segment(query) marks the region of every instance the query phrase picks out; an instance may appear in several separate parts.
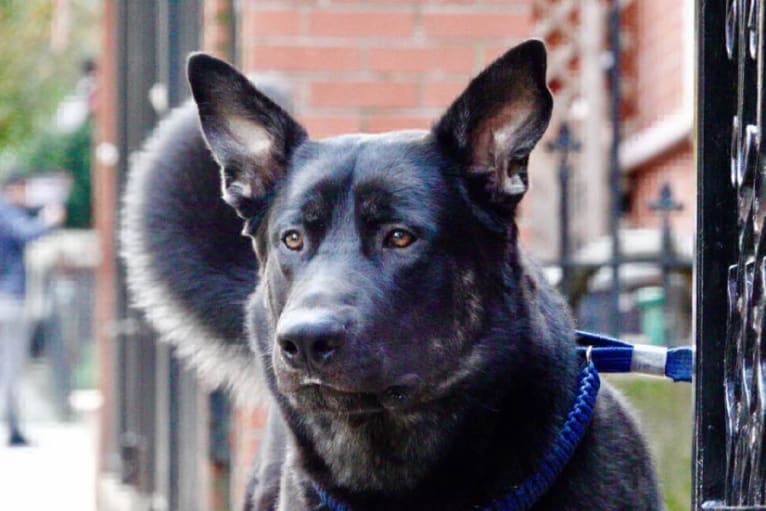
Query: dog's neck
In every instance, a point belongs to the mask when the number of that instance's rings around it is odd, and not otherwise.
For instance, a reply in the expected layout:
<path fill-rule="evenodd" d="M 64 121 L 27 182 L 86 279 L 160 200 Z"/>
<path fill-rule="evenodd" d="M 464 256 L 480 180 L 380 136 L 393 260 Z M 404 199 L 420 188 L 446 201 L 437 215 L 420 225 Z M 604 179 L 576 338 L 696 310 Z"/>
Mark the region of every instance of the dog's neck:
<path fill-rule="evenodd" d="M 300 417 L 299 424 L 289 420 L 295 433 L 297 457 L 308 480 L 322 487 L 340 492 L 353 509 L 394 509 L 425 508 L 461 509 L 453 503 L 464 501 L 464 508 L 502 496 L 511 485 L 517 484 L 529 476 L 560 426 L 573 398 L 576 375 L 567 387 L 552 392 L 549 383 L 557 378 L 547 373 L 545 363 L 539 360 L 537 365 L 528 365 L 529 374 L 519 375 L 518 368 L 490 379 L 495 386 L 457 389 L 451 394 L 408 415 L 372 415 L 361 418 L 318 415 Z M 515 370 L 518 378 L 508 378 Z M 515 382 L 530 382 L 521 387 Z"/>

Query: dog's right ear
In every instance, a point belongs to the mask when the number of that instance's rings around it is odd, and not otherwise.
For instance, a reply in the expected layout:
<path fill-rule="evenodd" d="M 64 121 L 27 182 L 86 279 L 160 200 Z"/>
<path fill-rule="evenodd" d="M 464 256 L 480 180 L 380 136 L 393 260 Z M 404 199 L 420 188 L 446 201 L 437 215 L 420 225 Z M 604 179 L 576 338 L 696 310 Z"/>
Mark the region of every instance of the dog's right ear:
<path fill-rule="evenodd" d="M 294 149 L 307 138 L 306 132 L 291 116 L 260 91 L 244 76 L 226 62 L 202 53 L 196 53 L 189 56 L 187 70 L 193 96 L 198 108 L 202 130 L 209 146 L 222 170 L 222 184 L 224 200 L 233 207 L 242 218 L 249 219 L 260 212 L 263 198 L 286 172 L 289 159 Z"/>

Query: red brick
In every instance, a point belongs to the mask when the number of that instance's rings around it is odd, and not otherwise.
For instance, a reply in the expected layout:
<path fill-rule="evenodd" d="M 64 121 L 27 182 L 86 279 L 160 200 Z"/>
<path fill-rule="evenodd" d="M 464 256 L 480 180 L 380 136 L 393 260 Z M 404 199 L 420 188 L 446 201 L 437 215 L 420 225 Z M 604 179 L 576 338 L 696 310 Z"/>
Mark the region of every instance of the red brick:
<path fill-rule="evenodd" d="M 496 38 L 518 38 L 528 35 L 531 26 L 530 13 L 528 9 L 519 13 L 465 12 L 427 12 L 423 14 L 423 28 L 426 35 L 430 37 L 479 39 Z"/>
<path fill-rule="evenodd" d="M 696 177 L 693 164 L 693 149 L 691 144 L 687 142 L 674 149 L 670 153 L 663 155 L 634 172 L 632 176 L 631 197 L 632 208 L 627 217 L 633 226 L 658 228 L 661 217 L 649 208 L 649 204 L 654 200 L 662 183 L 669 182 L 675 195 L 684 206 L 683 210 L 670 216 L 675 231 L 681 233 L 692 233 L 694 229 L 695 215 L 695 204 L 693 199 L 696 188 Z"/>
<path fill-rule="evenodd" d="M 301 117 L 300 121 L 308 132 L 309 136 L 313 139 L 319 139 L 342 134 L 360 132 L 360 120 L 359 116 L 353 115 L 307 115 Z"/>
<path fill-rule="evenodd" d="M 398 130 L 415 129 L 427 129 L 431 127 L 435 119 L 429 116 L 386 115 L 372 115 L 367 118 L 365 132 L 374 133 Z"/>
<path fill-rule="evenodd" d="M 471 4 L 480 5 L 484 0 L 317 0 L 320 2 L 328 2 L 332 4 L 342 4 L 346 5 L 353 4 L 384 5 L 398 4 L 399 5 L 421 6 L 430 5 L 441 6 L 450 5 L 463 6 Z M 514 1 L 518 2 L 518 0 L 511 0 L 509 1 Z"/>
<path fill-rule="evenodd" d="M 439 47 L 435 48 L 370 48 L 368 55 L 369 69 L 374 71 L 391 72 L 415 72 L 438 71 L 461 73 L 467 73 L 473 71 L 474 61 L 474 51 L 468 47 Z"/>
<path fill-rule="evenodd" d="M 448 5 L 458 5 L 462 6 L 472 4 L 480 4 L 482 0 L 366 0 L 368 4 L 388 5 L 392 4 L 409 5 L 419 6 L 428 4 L 441 6 Z M 355 2 L 359 3 L 359 0 L 331 0 L 332 3 L 347 3 Z M 502 0 L 507 2 L 508 0 Z"/>
<path fill-rule="evenodd" d="M 233 420 L 233 427 L 231 432 L 230 441 L 234 455 L 233 461 L 232 480 L 231 488 L 233 500 L 236 504 L 239 508 L 244 500 L 244 490 L 247 484 L 247 475 L 251 472 L 252 461 L 258 448 L 266 423 L 268 412 L 267 408 L 257 407 L 252 408 L 239 406 L 234 409 Z"/>
<path fill-rule="evenodd" d="M 414 12 L 408 11 L 337 11 L 315 10 L 309 13 L 309 31 L 311 35 L 324 36 L 357 37 L 384 36 L 408 36 L 412 34 L 414 29 Z"/>
<path fill-rule="evenodd" d="M 248 13 L 247 19 L 250 21 L 247 37 L 254 37 L 280 35 L 296 35 L 300 33 L 300 14 L 297 10 L 287 9 L 275 9 L 271 10 L 261 9 L 255 9 Z"/>
<path fill-rule="evenodd" d="M 248 61 L 253 69 L 260 70 L 271 69 L 289 71 L 333 71 L 358 69 L 360 65 L 359 49 L 347 47 L 297 46 L 279 46 L 257 45 L 250 48 Z"/>
<path fill-rule="evenodd" d="M 448 81 L 428 82 L 423 85 L 423 105 L 434 107 L 447 107 L 461 94 L 468 84 L 468 80 L 456 81 Z"/>
<path fill-rule="evenodd" d="M 310 101 L 313 106 L 331 107 L 335 106 L 344 107 L 406 107 L 415 106 L 417 102 L 417 88 L 415 83 L 411 82 L 352 81 L 348 82 L 326 81 L 311 83 L 310 88 Z"/>
<path fill-rule="evenodd" d="M 513 45 L 509 43 L 508 45 L 494 46 L 489 46 L 484 49 L 482 59 L 480 63 L 482 67 L 486 66 L 490 64 L 510 50 Z"/>
<path fill-rule="evenodd" d="M 268 408 L 262 407 L 241 407 L 237 409 L 237 426 L 240 428 L 239 433 L 247 436 L 254 431 L 257 431 L 265 426 L 268 415 Z"/>
<path fill-rule="evenodd" d="M 204 3 L 203 13 L 202 34 L 202 49 L 206 52 L 222 56 L 226 54 L 228 28 L 227 24 L 222 16 L 226 7 L 222 1 L 218 0 L 210 0 Z"/>

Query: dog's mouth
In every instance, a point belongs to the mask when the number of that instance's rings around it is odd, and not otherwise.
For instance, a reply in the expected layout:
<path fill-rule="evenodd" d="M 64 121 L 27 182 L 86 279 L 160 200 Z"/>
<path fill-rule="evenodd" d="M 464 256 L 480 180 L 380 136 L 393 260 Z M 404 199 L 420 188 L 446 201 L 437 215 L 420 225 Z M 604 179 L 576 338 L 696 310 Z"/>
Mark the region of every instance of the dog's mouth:
<path fill-rule="evenodd" d="M 313 382 L 299 386 L 291 396 L 294 405 L 305 411 L 321 411 L 340 414 L 353 415 L 375 414 L 389 412 L 401 412 L 417 405 L 420 394 L 418 385 L 404 382 L 389 386 L 378 392 L 372 392 L 341 389 L 324 383 Z"/>

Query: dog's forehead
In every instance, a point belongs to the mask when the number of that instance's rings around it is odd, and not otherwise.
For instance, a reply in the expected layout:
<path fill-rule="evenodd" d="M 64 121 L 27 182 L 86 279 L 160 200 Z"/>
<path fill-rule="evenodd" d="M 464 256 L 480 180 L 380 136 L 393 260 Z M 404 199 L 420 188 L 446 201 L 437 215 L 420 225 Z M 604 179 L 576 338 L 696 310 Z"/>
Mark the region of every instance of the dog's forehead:
<path fill-rule="evenodd" d="M 426 131 L 413 130 L 376 134 L 362 134 L 344 135 L 307 143 L 297 151 L 293 159 L 289 178 L 286 188 L 286 200 L 292 204 L 302 198 L 325 194 L 363 193 L 368 191 L 406 189 L 412 192 L 428 189 L 430 182 L 439 174 L 434 168 L 433 150 Z"/>

